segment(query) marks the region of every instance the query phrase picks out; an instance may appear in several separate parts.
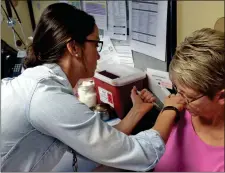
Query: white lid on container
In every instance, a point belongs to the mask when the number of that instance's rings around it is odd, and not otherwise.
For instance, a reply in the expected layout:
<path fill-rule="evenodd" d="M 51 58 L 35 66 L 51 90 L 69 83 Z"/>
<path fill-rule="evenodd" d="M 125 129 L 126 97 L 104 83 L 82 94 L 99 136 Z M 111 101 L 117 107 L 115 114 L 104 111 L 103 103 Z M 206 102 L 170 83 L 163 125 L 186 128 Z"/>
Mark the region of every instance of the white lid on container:
<path fill-rule="evenodd" d="M 116 64 L 102 64 L 96 72 L 94 77 L 113 86 L 122 86 L 127 85 L 134 82 L 144 79 L 146 77 L 146 73 L 142 71 L 139 69 L 131 67 L 126 65 Z M 118 78 L 114 79 L 112 79 L 101 74 L 99 73 L 103 71 L 105 71 L 117 76 L 119 76 Z"/>

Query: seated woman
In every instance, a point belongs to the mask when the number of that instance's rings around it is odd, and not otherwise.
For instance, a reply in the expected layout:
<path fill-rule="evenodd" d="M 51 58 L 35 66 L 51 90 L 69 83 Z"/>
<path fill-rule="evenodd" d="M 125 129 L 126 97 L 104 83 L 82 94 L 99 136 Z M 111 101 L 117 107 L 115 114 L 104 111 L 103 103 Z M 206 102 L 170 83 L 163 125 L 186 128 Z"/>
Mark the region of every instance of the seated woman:
<path fill-rule="evenodd" d="M 225 51 L 224 46 L 224 33 L 212 29 L 206 28 L 194 32 L 193 35 L 185 39 L 183 43 L 178 47 L 170 65 L 169 70 L 170 76 L 172 81 L 175 85 L 178 93 L 183 97 L 186 102 L 186 111 L 179 121 L 174 127 L 166 145 L 166 151 L 154 170 L 160 172 L 166 171 L 191 172 L 215 172 L 224 171 L 224 121 L 225 109 L 224 105 L 225 87 L 225 60 L 224 55 Z"/>

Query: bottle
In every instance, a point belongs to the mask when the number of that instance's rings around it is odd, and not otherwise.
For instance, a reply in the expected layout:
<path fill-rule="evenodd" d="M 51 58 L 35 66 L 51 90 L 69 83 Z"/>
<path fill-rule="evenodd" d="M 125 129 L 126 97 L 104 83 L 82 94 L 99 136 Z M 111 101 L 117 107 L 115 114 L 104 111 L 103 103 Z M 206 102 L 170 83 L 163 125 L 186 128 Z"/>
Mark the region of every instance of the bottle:
<path fill-rule="evenodd" d="M 99 116 L 100 116 L 100 118 L 104 121 L 108 121 L 110 118 L 109 107 L 105 104 L 104 103 L 96 105 L 94 112 Z"/>
<path fill-rule="evenodd" d="M 87 80 L 89 81 L 84 81 L 79 85 L 78 90 L 78 95 L 79 101 L 85 104 L 89 107 L 91 107 L 96 106 L 97 102 L 96 94 L 95 89 L 94 81 L 92 80 Z"/>

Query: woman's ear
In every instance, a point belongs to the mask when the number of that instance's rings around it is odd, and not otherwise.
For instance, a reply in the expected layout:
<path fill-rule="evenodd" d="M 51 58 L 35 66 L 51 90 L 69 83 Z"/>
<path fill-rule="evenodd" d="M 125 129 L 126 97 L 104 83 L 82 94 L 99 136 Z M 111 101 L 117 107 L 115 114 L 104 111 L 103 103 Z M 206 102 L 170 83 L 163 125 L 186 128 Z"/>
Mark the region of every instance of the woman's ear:
<path fill-rule="evenodd" d="M 84 58 L 83 53 L 84 49 L 80 46 L 75 43 L 75 41 L 70 41 L 72 42 L 67 43 L 67 47 L 68 51 L 72 56 L 73 57 L 75 57 L 78 61 L 79 62 L 82 64 L 86 72 L 87 70 L 87 69 L 85 61 L 85 56 Z"/>
<path fill-rule="evenodd" d="M 218 103 L 221 105 L 225 105 L 225 89 L 224 89 L 218 92 Z"/>
<path fill-rule="evenodd" d="M 70 41 L 72 42 L 67 43 L 67 46 L 66 44 L 69 53 L 74 57 L 76 57 L 78 60 L 81 56 L 81 54 L 82 52 L 80 47 L 76 45 L 74 41 Z"/>

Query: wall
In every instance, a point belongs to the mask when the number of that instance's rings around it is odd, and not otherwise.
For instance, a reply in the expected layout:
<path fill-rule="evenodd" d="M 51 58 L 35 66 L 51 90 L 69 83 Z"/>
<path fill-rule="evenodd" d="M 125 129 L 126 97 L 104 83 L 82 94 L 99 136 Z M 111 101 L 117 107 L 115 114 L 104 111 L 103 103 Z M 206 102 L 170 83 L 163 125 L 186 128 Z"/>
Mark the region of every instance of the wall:
<path fill-rule="evenodd" d="M 32 1 L 34 15 L 36 24 L 37 24 L 40 17 L 45 8 L 49 5 L 60 1 L 53 1 L 55 0 L 47 1 L 39 1 L 35 0 L 37 1 Z"/>
<path fill-rule="evenodd" d="M 224 17 L 224 1 L 177 1 L 177 8 L 178 6 L 177 13 L 177 43 L 180 43 L 185 37 L 186 36 L 190 35 L 193 31 L 206 27 L 214 28 L 214 25 L 218 18 L 223 17 Z"/>
<path fill-rule="evenodd" d="M 32 29 L 31 25 L 29 12 L 28 10 L 27 1 L 23 0 L 24 1 L 20 0 L 19 2 L 18 0 L 18 4 L 16 7 L 17 12 L 19 16 L 21 19 L 24 30 L 26 37 L 28 37 L 32 35 Z M 15 48 L 14 43 L 13 36 L 11 28 L 8 27 L 7 23 L 7 19 L 1 8 L 1 13 L 3 17 L 3 21 L 1 24 L 1 39 L 2 39 L 8 43 L 11 46 Z M 18 24 L 16 24 L 15 29 L 17 31 L 21 38 L 23 38 L 22 35 L 22 33 Z M 5 10 L 5 2 L 3 1 L 1 3 L 3 6 Z M 17 17 L 16 16 L 13 12 L 13 17 Z"/>
<path fill-rule="evenodd" d="M 224 1 L 177 1 L 177 43 L 180 43 L 185 37 L 189 35 L 194 31 L 201 28 L 205 27 L 209 27 L 213 28 L 215 23 L 217 19 L 224 16 Z M 147 67 L 158 69 L 165 71 L 166 69 L 166 63 L 164 62 L 147 56 L 136 52 L 133 53 L 135 65 L 137 67 L 144 70 Z M 19 1 L 18 5 L 16 8 L 22 20 L 24 27 L 26 35 L 28 36 L 32 35 L 32 30 L 29 15 L 28 9 L 26 1 Z M 49 4 L 53 3 L 58 1 L 33 1 L 33 7 L 36 23 L 39 19 L 40 15 L 45 7 Z M 2 31 L 2 38 L 8 43 L 13 46 L 13 38 L 11 32 L 4 21 L 1 27 Z M 17 29 L 19 32 L 18 26 Z"/>

